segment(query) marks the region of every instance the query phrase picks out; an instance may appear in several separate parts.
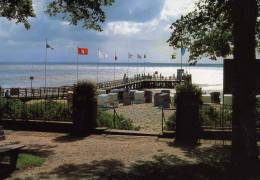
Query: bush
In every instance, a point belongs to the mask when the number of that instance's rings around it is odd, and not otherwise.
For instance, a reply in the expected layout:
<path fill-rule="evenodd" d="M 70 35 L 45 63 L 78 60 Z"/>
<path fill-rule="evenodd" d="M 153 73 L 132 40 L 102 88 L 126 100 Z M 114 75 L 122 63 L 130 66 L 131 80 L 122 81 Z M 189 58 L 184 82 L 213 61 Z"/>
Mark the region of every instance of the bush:
<path fill-rule="evenodd" d="M 64 121 L 71 121 L 71 117 L 72 111 L 70 106 L 66 103 L 62 103 L 58 101 L 52 100 L 39 100 L 35 101 L 35 100 L 27 102 L 27 103 L 23 102 L 18 99 L 12 99 L 0 98 L 0 119 L 9 119 L 13 120 L 17 119 L 30 120 L 40 120 L 59 121 L 57 120 Z"/>
<path fill-rule="evenodd" d="M 195 103 L 202 104 L 202 92 L 200 88 L 196 86 L 191 84 L 192 83 L 186 83 L 182 84 L 178 84 L 176 87 L 176 93 L 174 99 L 175 106 L 178 102 L 180 102 L 185 104 Z"/>
<path fill-rule="evenodd" d="M 98 127 L 104 127 L 117 129 L 128 130 L 136 130 L 136 131 L 140 130 L 140 127 L 135 127 L 130 119 L 126 119 L 122 116 L 116 116 L 114 120 L 114 115 L 110 113 L 105 111 L 106 110 L 99 110 L 98 112 L 97 123 Z"/>
<path fill-rule="evenodd" d="M 0 98 L 0 111 L 1 113 L 0 118 L 15 119 L 21 119 L 23 110 L 23 105 L 22 101 L 21 101 L 17 99 L 13 99 L 15 100 L 10 99 Z"/>
<path fill-rule="evenodd" d="M 73 100 L 73 113 L 74 133 L 76 135 L 85 135 L 91 133 L 97 125 L 96 118 L 97 120 L 97 111 L 96 84 L 90 82 L 84 81 L 86 82 L 81 82 L 77 83 L 74 87 Z"/>
<path fill-rule="evenodd" d="M 202 102 L 201 98 L 202 94 L 201 89 L 200 89 L 196 86 L 193 85 L 187 81 L 183 84 L 177 86 L 176 91 L 177 92 L 174 98 L 174 100 L 176 107 L 176 141 L 187 144 L 196 144 L 198 141 L 199 135 L 201 131 L 201 126 L 199 116 L 199 109 Z"/>
<path fill-rule="evenodd" d="M 174 112 L 169 118 L 166 122 L 166 130 L 171 131 L 177 130 L 176 129 L 176 112 Z"/>
<path fill-rule="evenodd" d="M 201 109 L 200 114 L 201 123 L 203 123 L 203 126 L 220 127 L 231 127 L 232 125 L 232 110 L 231 106 L 225 107 L 220 106 L 214 107 L 207 105 L 203 105 Z"/>

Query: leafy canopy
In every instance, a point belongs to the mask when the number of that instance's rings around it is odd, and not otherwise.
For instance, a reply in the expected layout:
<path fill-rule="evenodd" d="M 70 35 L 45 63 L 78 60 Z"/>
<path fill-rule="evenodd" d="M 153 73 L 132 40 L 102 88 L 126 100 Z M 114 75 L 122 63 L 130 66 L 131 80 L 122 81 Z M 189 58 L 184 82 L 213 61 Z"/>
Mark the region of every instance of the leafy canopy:
<path fill-rule="evenodd" d="M 100 24 L 104 22 L 106 18 L 104 10 L 102 8 L 106 6 L 111 6 L 114 2 L 114 0 L 52 0 L 48 5 L 46 12 L 48 14 L 51 16 L 61 15 L 63 19 L 67 20 L 70 24 L 77 25 L 78 23 L 82 23 L 84 28 L 88 29 L 92 29 L 98 31 L 103 31 Z M 9 20 L 13 20 L 17 23 L 21 23 L 24 24 L 25 28 L 28 29 L 30 28 L 29 18 L 36 16 L 34 12 L 32 0 L 0 0 L 0 17 L 4 17 Z"/>
<path fill-rule="evenodd" d="M 101 25 L 99 24 L 104 22 L 106 18 L 105 13 L 102 9 L 103 6 L 110 6 L 113 4 L 114 0 L 55 0 L 48 5 L 47 13 L 51 16 L 55 16 L 59 14 L 61 14 L 63 18 L 64 19 L 70 22 L 71 24 L 76 25 L 81 22 L 82 23 L 84 28 L 89 29 L 93 29 L 97 31 L 102 31 Z"/>
<path fill-rule="evenodd" d="M 171 25 L 172 33 L 171 37 L 168 41 L 169 45 L 175 49 L 183 47 L 189 49 L 190 55 L 189 59 L 190 63 L 195 63 L 204 56 L 208 57 L 213 60 L 215 60 L 219 57 L 225 57 L 233 53 L 233 34 L 232 30 L 233 24 L 231 16 L 231 0 L 201 0 L 196 3 L 196 8 L 191 12 L 184 16 L 182 16 L 175 22 Z M 258 51 L 260 46 L 260 19 L 258 16 L 257 23 L 256 36 Z M 260 0 L 257 0 L 258 8 L 258 12 L 260 12 Z M 175 58 L 175 55 L 172 56 Z"/>
<path fill-rule="evenodd" d="M 25 28 L 28 29 L 30 28 L 30 24 L 28 20 L 31 17 L 35 17 L 35 16 L 32 4 L 32 0 L 0 0 L 0 17 L 4 17 L 8 19 L 9 20 L 13 20 L 17 23 L 20 23 L 24 24 Z"/>

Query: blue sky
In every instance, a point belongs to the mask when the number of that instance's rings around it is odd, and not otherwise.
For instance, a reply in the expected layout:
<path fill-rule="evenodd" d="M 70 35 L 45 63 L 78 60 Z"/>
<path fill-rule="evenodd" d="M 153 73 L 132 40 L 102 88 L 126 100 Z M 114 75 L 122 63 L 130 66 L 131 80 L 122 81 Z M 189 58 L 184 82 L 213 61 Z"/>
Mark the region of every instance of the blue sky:
<path fill-rule="evenodd" d="M 70 25 L 61 19 L 48 17 L 44 12 L 46 5 L 46 1 L 33 0 L 34 6 L 38 18 L 29 19 L 32 25 L 30 30 L 26 31 L 22 25 L 17 25 L 13 22 L 10 22 L 3 18 L 0 19 L 0 61 L 5 62 L 18 61 L 22 62 L 27 61 L 33 61 L 37 62 L 44 61 L 45 49 L 45 38 L 47 37 L 50 44 L 56 49 L 48 52 L 49 61 L 53 62 L 60 61 L 73 62 L 76 58 L 76 46 L 88 47 L 90 55 L 87 57 L 81 57 L 80 61 L 96 62 L 97 58 L 97 49 L 100 48 L 105 50 L 109 54 L 111 58 L 103 61 L 108 62 L 113 62 L 112 57 L 116 49 L 120 62 L 127 61 L 127 53 L 130 52 L 133 54 L 147 54 L 149 62 L 179 62 L 176 60 L 171 60 L 171 55 L 173 51 L 166 42 L 170 35 L 169 25 L 173 22 L 182 14 L 186 13 L 194 8 L 194 0 L 117 0 L 113 6 L 105 9 L 107 16 L 107 21 L 102 25 L 104 31 L 100 33 L 90 30 L 86 30 L 79 26 L 75 27 Z"/>

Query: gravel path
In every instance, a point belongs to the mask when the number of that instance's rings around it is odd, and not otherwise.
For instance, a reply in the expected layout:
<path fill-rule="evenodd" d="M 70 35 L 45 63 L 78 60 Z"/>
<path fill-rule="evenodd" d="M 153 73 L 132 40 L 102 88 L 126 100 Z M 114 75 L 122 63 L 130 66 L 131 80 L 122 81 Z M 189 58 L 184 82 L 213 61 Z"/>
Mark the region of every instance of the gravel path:
<path fill-rule="evenodd" d="M 24 169 L 15 171 L 9 179 L 92 179 L 110 179 L 104 177 L 110 177 L 111 173 L 115 176 L 120 175 L 126 175 L 125 172 L 139 170 L 145 173 L 141 168 L 145 166 L 156 169 L 159 166 L 164 165 L 160 163 L 176 163 L 184 161 L 186 162 L 193 163 L 197 161 L 196 157 L 190 156 L 186 148 L 174 147 L 172 139 L 160 139 L 153 137 L 140 137 L 120 136 L 94 135 L 80 139 L 68 137 L 64 134 L 29 132 L 8 132 L 6 142 L 18 142 L 26 146 L 25 152 L 39 155 L 45 158 L 46 160 L 43 166 Z M 210 146 L 208 145 L 204 145 L 199 147 L 202 148 Z M 170 166 L 166 164 L 164 168 Z"/>

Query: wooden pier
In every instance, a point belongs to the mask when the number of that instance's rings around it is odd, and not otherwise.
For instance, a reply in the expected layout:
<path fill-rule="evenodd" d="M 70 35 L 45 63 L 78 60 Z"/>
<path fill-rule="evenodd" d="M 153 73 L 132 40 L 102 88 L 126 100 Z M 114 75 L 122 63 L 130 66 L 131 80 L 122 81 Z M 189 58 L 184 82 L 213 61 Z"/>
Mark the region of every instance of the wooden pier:
<path fill-rule="evenodd" d="M 106 82 L 98 83 L 97 86 L 99 90 L 105 90 L 108 92 L 112 90 L 113 89 L 126 89 L 131 90 L 138 89 L 136 90 L 147 89 L 152 89 L 156 88 L 165 89 L 174 89 L 178 83 L 181 83 L 175 79 L 169 78 L 142 77 L 140 78 L 136 78 L 125 80 L 108 81 Z M 70 91 L 73 91 L 73 86 L 63 86 L 61 87 L 36 88 L 30 89 L 32 88 L 16 88 L 0 89 L 1 94 L 0 92 L 1 97 L 6 97 L 6 92 L 8 92 L 8 96 L 11 98 L 27 99 L 36 99 L 51 98 L 55 98 L 66 99 Z"/>

